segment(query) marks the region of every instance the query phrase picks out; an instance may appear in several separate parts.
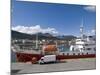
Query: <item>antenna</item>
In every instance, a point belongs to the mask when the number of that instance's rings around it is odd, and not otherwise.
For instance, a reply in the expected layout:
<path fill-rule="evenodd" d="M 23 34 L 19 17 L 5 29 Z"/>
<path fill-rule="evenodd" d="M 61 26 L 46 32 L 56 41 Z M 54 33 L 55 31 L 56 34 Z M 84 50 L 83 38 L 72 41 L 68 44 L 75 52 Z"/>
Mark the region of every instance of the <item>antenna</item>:
<path fill-rule="evenodd" d="M 81 26 L 79 27 L 83 27 L 83 17 L 81 21 Z"/>

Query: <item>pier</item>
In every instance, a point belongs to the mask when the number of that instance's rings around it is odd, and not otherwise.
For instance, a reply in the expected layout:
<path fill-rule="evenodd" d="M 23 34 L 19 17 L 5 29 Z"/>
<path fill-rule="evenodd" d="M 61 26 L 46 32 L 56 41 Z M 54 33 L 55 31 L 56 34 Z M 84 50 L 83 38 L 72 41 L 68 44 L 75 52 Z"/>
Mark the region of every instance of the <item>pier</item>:
<path fill-rule="evenodd" d="M 17 63 L 11 63 L 11 73 L 14 74 L 14 73 L 17 74 L 21 74 L 26 73 L 24 74 L 31 73 L 36 73 L 40 72 L 38 73 L 49 72 L 55 72 L 59 71 L 57 72 L 62 71 L 68 71 L 81 70 L 85 70 L 96 69 L 96 64 L 95 66 L 96 62 L 96 59 L 94 58 L 85 58 L 81 59 L 72 59 L 62 60 L 61 62 L 52 64 L 45 64 L 41 65 L 37 64 L 31 64 L 30 62 L 24 63 L 15 62 Z"/>

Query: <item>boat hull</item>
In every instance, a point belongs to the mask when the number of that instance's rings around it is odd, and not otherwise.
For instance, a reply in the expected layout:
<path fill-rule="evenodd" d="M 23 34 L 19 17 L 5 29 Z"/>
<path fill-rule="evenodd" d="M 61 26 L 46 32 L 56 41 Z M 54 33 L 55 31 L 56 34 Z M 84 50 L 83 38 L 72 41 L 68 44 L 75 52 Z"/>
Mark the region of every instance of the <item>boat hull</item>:
<path fill-rule="evenodd" d="M 17 62 L 25 62 L 32 61 L 33 58 L 36 58 L 37 60 L 37 61 L 43 56 L 45 55 L 39 54 L 32 54 L 22 53 L 16 52 L 16 58 Z M 72 55 L 57 55 L 57 59 L 59 60 L 64 59 L 71 59 L 84 58 L 95 58 L 96 56 L 96 54 L 87 54 L 83 55 L 85 54 L 79 55 L 74 55 L 76 54 Z"/>

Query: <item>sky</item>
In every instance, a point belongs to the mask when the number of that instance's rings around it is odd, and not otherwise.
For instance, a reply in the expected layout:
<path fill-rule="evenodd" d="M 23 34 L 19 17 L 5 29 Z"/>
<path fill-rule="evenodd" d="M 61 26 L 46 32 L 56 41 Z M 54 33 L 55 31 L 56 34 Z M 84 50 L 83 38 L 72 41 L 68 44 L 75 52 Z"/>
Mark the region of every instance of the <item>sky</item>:
<path fill-rule="evenodd" d="M 80 30 L 79 32 L 80 26 L 82 23 L 83 20 L 84 32 L 86 34 L 94 34 L 96 22 L 96 8 L 95 6 L 83 5 L 79 5 L 65 4 L 49 3 L 33 2 L 28 2 L 12 0 L 11 13 L 11 22 L 12 30 L 18 31 L 21 32 L 30 34 L 34 34 L 39 32 L 46 33 L 50 33 L 56 35 L 72 35 L 79 36 L 80 34 Z"/>

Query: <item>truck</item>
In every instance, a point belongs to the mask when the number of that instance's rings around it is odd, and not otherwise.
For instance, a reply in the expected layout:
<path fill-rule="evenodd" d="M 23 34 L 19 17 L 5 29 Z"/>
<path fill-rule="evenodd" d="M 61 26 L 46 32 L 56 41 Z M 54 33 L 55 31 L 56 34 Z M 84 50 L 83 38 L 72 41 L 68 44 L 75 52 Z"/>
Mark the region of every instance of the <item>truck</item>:
<path fill-rule="evenodd" d="M 56 55 L 46 55 L 42 57 L 41 57 L 39 61 L 37 62 L 40 64 L 49 63 L 53 62 L 57 62 Z"/>

